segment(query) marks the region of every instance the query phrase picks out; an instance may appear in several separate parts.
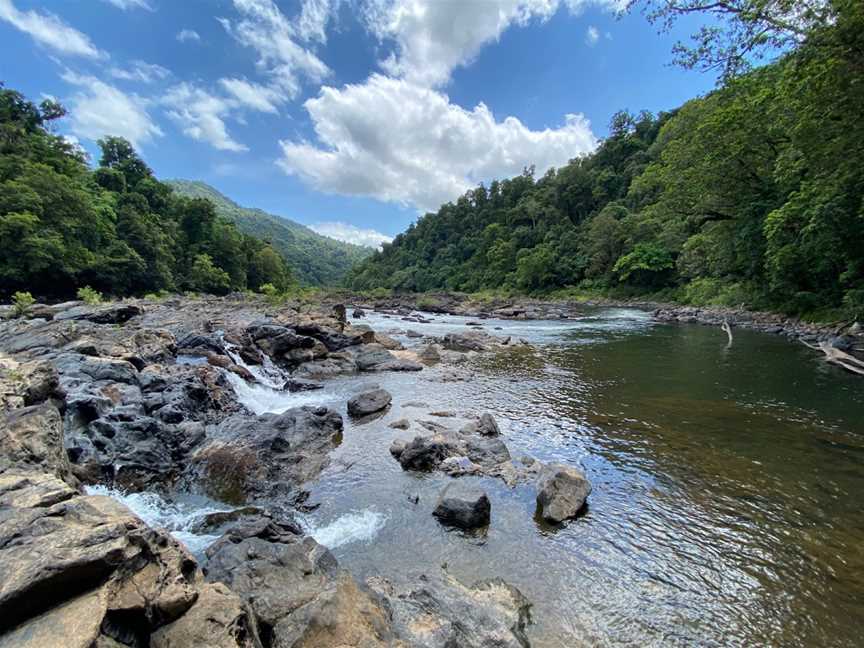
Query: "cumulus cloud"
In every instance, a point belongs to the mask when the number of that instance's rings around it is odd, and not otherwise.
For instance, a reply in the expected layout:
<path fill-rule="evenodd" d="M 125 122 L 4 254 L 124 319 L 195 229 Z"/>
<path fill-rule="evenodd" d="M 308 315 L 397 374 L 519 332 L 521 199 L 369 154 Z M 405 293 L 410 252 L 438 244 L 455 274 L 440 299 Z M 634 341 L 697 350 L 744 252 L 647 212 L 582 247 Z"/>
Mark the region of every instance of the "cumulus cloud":
<path fill-rule="evenodd" d="M 318 83 L 330 74 L 330 69 L 312 50 L 299 44 L 303 36 L 296 24 L 290 21 L 272 0 L 234 0 L 234 6 L 241 16 L 239 20 L 220 19 L 221 24 L 239 43 L 256 51 L 258 55 L 258 68 L 269 77 L 271 88 L 293 99 L 299 94 L 301 79 Z"/>
<path fill-rule="evenodd" d="M 109 70 L 109 74 L 113 77 L 118 79 L 138 82 L 150 84 L 156 81 L 163 80 L 170 76 L 171 72 L 167 69 L 156 64 L 151 64 L 141 61 L 133 61 L 127 68 L 113 67 Z"/>
<path fill-rule="evenodd" d="M 362 246 L 380 249 L 383 243 L 389 243 L 394 239 L 386 235 L 373 229 L 369 229 L 359 228 L 353 225 L 343 222 L 336 221 L 334 222 L 323 222 L 308 226 L 314 231 L 320 234 L 337 240 Z"/>
<path fill-rule="evenodd" d="M 340 88 L 323 87 L 319 96 L 304 102 L 320 142 L 281 141 L 282 156 L 277 163 L 285 172 L 299 177 L 312 186 L 326 192 L 364 196 L 410 205 L 422 210 L 436 209 L 442 203 L 453 199 L 480 181 L 519 174 L 525 166 L 534 164 L 540 173 L 594 149 L 597 142 L 586 119 L 579 115 L 566 115 L 564 124 L 558 128 L 533 131 L 512 116 L 499 122 L 482 102 L 471 111 L 451 103 L 444 93 L 403 80 L 373 74 L 365 83 Z"/>
<path fill-rule="evenodd" d="M 32 37 L 34 41 L 63 55 L 76 56 L 92 59 L 102 59 L 107 58 L 107 54 L 98 49 L 86 35 L 63 22 L 58 16 L 48 12 L 41 13 L 34 10 L 24 11 L 18 10 L 11 0 L 0 0 L 0 20 L 4 20 L 16 28 Z"/>
<path fill-rule="evenodd" d="M 124 11 L 134 9 L 144 9 L 152 11 L 155 9 L 145 0 L 102 0 Z"/>
<path fill-rule="evenodd" d="M 95 140 L 108 135 L 124 136 L 136 147 L 164 134 L 147 112 L 148 101 L 134 94 L 128 94 L 111 85 L 91 76 L 80 75 L 68 70 L 61 76 L 66 82 L 84 88 L 81 92 L 76 93 L 68 103 L 70 112 L 70 126 L 72 133 L 79 137 Z"/>
<path fill-rule="evenodd" d="M 230 78 L 220 79 L 220 84 L 237 102 L 246 107 L 262 112 L 274 114 L 278 113 L 277 104 L 281 103 L 283 98 L 280 94 L 272 89 L 262 85 L 250 82 L 244 79 Z"/>
<path fill-rule="evenodd" d="M 168 115 L 186 135 L 193 139 L 207 143 L 219 150 L 238 152 L 248 150 L 246 146 L 234 140 L 228 132 L 225 119 L 236 104 L 194 85 L 184 82 L 170 88 L 163 100 L 168 109 Z"/>
<path fill-rule="evenodd" d="M 600 38 L 600 33 L 598 29 L 594 26 L 589 26 L 586 32 L 585 41 L 588 46 L 592 47 L 597 44 Z"/>
<path fill-rule="evenodd" d="M 185 28 L 176 34 L 176 38 L 179 42 L 183 43 L 188 42 L 200 42 L 201 38 L 199 34 L 194 30 Z"/>
<path fill-rule="evenodd" d="M 578 13 L 591 5 L 614 11 L 624 9 L 628 0 L 493 0 L 454 2 L 425 2 L 421 0 L 367 0 L 363 12 L 367 26 L 381 41 L 393 41 L 395 50 L 381 62 L 382 70 L 421 85 L 438 86 L 448 82 L 453 69 L 469 64 L 486 43 L 498 40 L 503 32 L 512 25 L 527 25 L 531 20 L 546 21 L 564 5 L 571 13 Z"/>

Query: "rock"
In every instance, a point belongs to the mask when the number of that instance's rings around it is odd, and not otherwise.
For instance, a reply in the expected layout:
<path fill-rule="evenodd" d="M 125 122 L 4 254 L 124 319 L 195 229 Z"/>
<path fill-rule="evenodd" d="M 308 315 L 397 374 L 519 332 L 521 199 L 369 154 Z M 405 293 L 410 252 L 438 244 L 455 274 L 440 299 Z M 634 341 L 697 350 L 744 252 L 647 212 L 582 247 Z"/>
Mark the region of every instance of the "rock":
<path fill-rule="evenodd" d="M 422 349 L 418 355 L 421 362 L 429 364 L 433 364 L 441 361 L 441 357 L 438 346 L 433 344 L 429 344 Z"/>
<path fill-rule="evenodd" d="M 442 344 L 445 349 L 460 352 L 476 351 L 480 352 L 489 350 L 489 336 L 481 333 L 472 331 L 464 333 L 447 333 L 442 340 Z"/>
<path fill-rule="evenodd" d="M 403 350 L 404 346 L 399 342 L 390 336 L 380 333 L 374 333 L 374 339 L 375 343 L 379 344 L 387 350 Z"/>
<path fill-rule="evenodd" d="M 319 390 L 324 388 L 323 384 L 307 380 L 290 378 L 283 386 L 283 389 L 291 393 L 310 391 Z"/>
<path fill-rule="evenodd" d="M 200 577 L 193 558 L 176 541 L 147 527 L 122 505 L 107 497 L 82 495 L 59 479 L 41 474 L 7 472 L 0 476 L 0 508 L 3 512 L 0 528 L 0 589 L 0 635 L 17 625 L 22 637 L 41 635 L 46 624 L 44 613 L 85 593 L 108 588 L 101 602 L 95 598 L 51 615 L 56 627 L 77 627 L 79 632 L 93 634 L 98 624 L 101 633 L 125 643 L 147 636 L 152 629 L 175 620 L 194 604 Z M 74 618 L 85 610 L 96 618 Z"/>
<path fill-rule="evenodd" d="M 305 482 L 315 478 L 329 462 L 329 452 L 341 442 L 343 422 L 338 413 L 323 407 L 318 408 L 308 406 L 288 410 L 280 414 L 267 413 L 256 417 L 237 415 L 224 420 L 208 434 L 209 441 L 194 452 L 184 480 L 201 486 L 212 498 L 233 504 L 240 504 L 266 497 L 297 495 L 298 488 Z"/>
<path fill-rule="evenodd" d="M 433 515 L 443 524 L 464 529 L 472 529 L 488 525 L 490 521 L 491 505 L 486 493 L 480 489 L 463 486 L 459 484 L 449 484 L 440 495 Z"/>
<path fill-rule="evenodd" d="M 286 353 L 299 349 L 309 349 L 315 346 L 316 340 L 312 337 L 298 334 L 295 330 L 282 326 L 264 323 L 256 323 L 246 329 L 247 334 L 261 350 L 275 361 L 283 360 Z"/>
<path fill-rule="evenodd" d="M 358 369 L 363 372 L 398 371 L 414 371 L 423 370 L 421 364 L 407 360 L 401 360 L 379 344 L 367 344 L 350 349 L 350 351 Z"/>
<path fill-rule="evenodd" d="M 123 324 L 132 318 L 144 314 L 144 309 L 139 305 L 118 303 L 100 307 L 86 305 L 76 306 L 59 312 L 54 315 L 54 320 L 60 321 L 67 320 L 85 320 L 99 324 Z"/>
<path fill-rule="evenodd" d="M 364 310 L 360 308 L 355 308 L 351 316 L 355 319 L 363 318 L 366 314 Z"/>
<path fill-rule="evenodd" d="M 373 578 L 367 581 L 368 585 L 386 601 L 391 614 L 393 631 L 405 647 L 415 648 L 529 648 L 530 644 L 525 633 L 526 628 L 530 621 L 530 603 L 516 588 L 499 579 L 478 582 L 469 589 L 451 577 L 424 576 L 413 579 L 410 586 L 398 588 L 385 579 Z"/>
<path fill-rule="evenodd" d="M 446 474 L 455 477 L 459 477 L 467 475 L 477 475 L 483 472 L 482 467 L 474 463 L 466 456 L 451 456 L 444 460 L 440 465 L 440 470 Z"/>
<path fill-rule="evenodd" d="M 150 648 L 191 648 L 197 646 L 212 648 L 260 648 L 262 644 L 258 641 L 254 618 L 240 597 L 222 583 L 209 583 L 202 587 L 195 604 L 188 612 L 177 620 L 161 628 L 151 636 Z"/>
<path fill-rule="evenodd" d="M 277 539 L 255 535 L 236 536 L 216 543 L 208 551 L 207 579 L 211 581 L 221 581 L 246 600 L 275 647 L 334 648 L 341 646 L 384 646 L 393 639 L 385 610 L 367 593 L 360 590 L 350 575 L 339 569 L 337 561 L 329 551 L 310 537 L 295 536 L 288 532 Z"/>
<path fill-rule="evenodd" d="M 398 460 L 403 469 L 408 470 L 430 471 L 438 467 L 444 459 L 454 454 L 452 441 L 441 435 L 433 436 L 417 436 L 410 442 L 398 449 L 398 454 L 393 453 L 396 446 L 391 446 L 391 452 Z"/>
<path fill-rule="evenodd" d="M 406 331 L 406 336 L 409 338 L 422 338 L 423 334 L 418 332 L 410 329 Z"/>
<path fill-rule="evenodd" d="M 541 472 L 537 485 L 537 502 L 538 512 L 545 521 L 556 524 L 573 517 L 582 509 L 591 490 L 591 485 L 582 472 L 575 468 L 561 464 L 550 464 L 545 466 Z"/>
<path fill-rule="evenodd" d="M 492 415 L 488 413 L 483 413 L 479 420 L 470 422 L 463 427 L 459 432 L 463 434 L 478 434 L 486 436 L 496 436 L 500 435 L 500 430 L 497 423 Z"/>
<path fill-rule="evenodd" d="M 347 406 L 349 414 L 356 417 L 360 417 L 372 414 L 380 411 L 388 407 L 392 401 L 392 397 L 390 393 L 382 389 L 377 389 L 354 396 L 350 399 Z"/>
<path fill-rule="evenodd" d="M 59 376 L 55 367 L 47 361 L 34 361 L 20 363 L 11 358 L 0 356 L 0 408 L 9 409 L 38 404 L 49 398 L 62 399 L 64 395 L 59 383 Z"/>
<path fill-rule="evenodd" d="M 317 324 L 311 323 L 302 323 L 295 327 L 298 333 L 311 337 L 320 341 L 324 344 L 328 351 L 332 352 L 341 351 L 364 343 L 371 340 L 363 332 L 351 334 L 340 333 Z"/>
<path fill-rule="evenodd" d="M 10 411 L 0 416 L 0 474 L 10 470 L 37 470 L 52 473 L 69 484 L 77 485 L 77 480 L 73 475 L 71 466 L 63 444 L 62 420 L 59 412 L 55 406 L 50 402 Z"/>
<path fill-rule="evenodd" d="M 328 358 L 303 363 L 296 369 L 293 375 L 296 378 L 305 377 L 320 377 L 331 376 L 346 373 L 353 373 L 357 371 L 358 367 L 352 358 L 346 355 L 339 355 L 331 354 Z"/>
<path fill-rule="evenodd" d="M 410 428 L 411 423 L 408 418 L 403 418 L 392 422 L 387 426 L 394 429 L 406 430 Z"/>

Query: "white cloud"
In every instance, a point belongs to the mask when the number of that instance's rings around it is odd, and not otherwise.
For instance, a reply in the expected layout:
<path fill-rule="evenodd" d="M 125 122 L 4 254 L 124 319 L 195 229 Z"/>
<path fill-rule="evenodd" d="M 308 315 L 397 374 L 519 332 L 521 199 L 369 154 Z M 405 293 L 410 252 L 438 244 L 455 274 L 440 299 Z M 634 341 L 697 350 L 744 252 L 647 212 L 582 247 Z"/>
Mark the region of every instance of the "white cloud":
<path fill-rule="evenodd" d="M 49 12 L 40 13 L 34 10 L 24 11 L 19 11 L 11 0 L 0 0 L 0 20 L 5 20 L 16 28 L 32 37 L 36 42 L 61 54 L 94 59 L 102 59 L 107 58 L 107 54 L 98 49 L 86 35 L 63 22 L 59 17 Z"/>
<path fill-rule="evenodd" d="M 248 150 L 247 147 L 233 139 L 228 132 L 224 119 L 237 104 L 212 94 L 205 90 L 184 82 L 171 88 L 163 99 L 163 103 L 168 107 L 168 115 L 181 129 L 184 134 L 196 140 L 208 143 L 219 150 L 239 152 Z"/>
<path fill-rule="evenodd" d="M 199 34 L 194 30 L 185 28 L 177 33 L 176 38 L 179 42 L 200 42 L 201 38 Z"/>
<path fill-rule="evenodd" d="M 272 0 L 234 0 L 234 6 L 242 16 L 240 20 L 233 22 L 224 18 L 220 19 L 221 24 L 239 43 L 256 51 L 258 55 L 258 68 L 270 78 L 271 86 L 289 98 L 297 97 L 302 78 L 318 83 L 330 74 L 330 70 L 312 50 L 302 47 L 297 41 L 308 34 L 300 34 L 299 29 L 283 14 Z"/>
<path fill-rule="evenodd" d="M 448 82 L 453 69 L 469 64 L 485 44 L 497 40 L 510 25 L 524 25 L 533 20 L 546 21 L 563 5 L 572 13 L 578 13 L 590 5 L 609 10 L 622 10 L 626 5 L 628 0 L 490 0 L 440 1 L 426 2 L 422 0 L 367 0 L 363 11 L 368 28 L 380 39 L 394 41 L 395 49 L 380 65 L 388 73 L 422 85 L 437 86 Z"/>
<path fill-rule="evenodd" d="M 323 87 L 319 96 L 304 103 L 313 123 L 320 143 L 281 141 L 282 155 L 278 163 L 285 172 L 299 177 L 312 186 L 326 192 L 366 196 L 413 206 L 421 210 L 433 210 L 481 181 L 518 174 L 525 166 L 534 164 L 540 173 L 595 148 L 597 142 L 585 117 L 567 114 L 565 125 L 534 132 L 512 116 L 498 122 L 483 103 L 469 111 L 451 103 L 445 94 L 399 79 L 374 74 L 365 83 L 341 88 Z"/>
<path fill-rule="evenodd" d="M 600 38 L 600 33 L 598 29 L 594 26 L 589 26 L 586 32 L 585 41 L 588 46 L 592 47 L 597 44 Z"/>
<path fill-rule="evenodd" d="M 341 241 L 367 247 L 376 248 L 380 248 L 383 243 L 390 243 L 394 239 L 386 235 L 373 229 L 365 229 L 343 222 L 320 222 L 308 227 L 319 234 Z"/>
<path fill-rule="evenodd" d="M 134 81 L 144 83 L 150 83 L 165 79 L 172 74 L 169 70 L 156 64 L 151 64 L 141 61 L 133 61 L 128 68 L 113 67 L 108 71 L 112 77 L 123 80 Z"/>
<path fill-rule="evenodd" d="M 124 11 L 134 9 L 145 9 L 151 11 L 155 9 L 145 0 L 102 0 Z"/>
<path fill-rule="evenodd" d="M 277 104 L 281 103 L 283 99 L 277 92 L 270 88 L 243 79 L 229 78 L 224 78 L 219 80 L 223 88 L 241 104 L 246 107 L 259 111 L 274 114 L 278 113 Z"/>
<path fill-rule="evenodd" d="M 80 75 L 67 70 L 61 77 L 68 83 L 85 88 L 80 92 L 76 93 L 69 102 L 71 130 L 76 136 L 92 140 L 96 140 L 107 135 L 125 136 L 136 147 L 164 134 L 146 111 L 147 100 L 132 94 L 128 94 L 94 77 Z"/>
<path fill-rule="evenodd" d="M 297 20 L 295 29 L 298 36 L 302 39 L 309 42 L 326 42 L 326 30 L 329 24 L 337 15 L 342 0 L 303 0 L 300 16 Z"/>

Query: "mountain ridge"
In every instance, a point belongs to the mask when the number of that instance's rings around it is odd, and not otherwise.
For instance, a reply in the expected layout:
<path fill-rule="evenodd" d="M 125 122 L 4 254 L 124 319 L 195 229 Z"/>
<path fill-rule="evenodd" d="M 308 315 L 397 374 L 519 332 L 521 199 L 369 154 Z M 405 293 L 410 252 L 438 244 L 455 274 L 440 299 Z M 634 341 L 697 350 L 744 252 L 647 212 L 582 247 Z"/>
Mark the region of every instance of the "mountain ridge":
<path fill-rule="evenodd" d="M 290 219 L 270 213 L 258 208 L 242 206 L 206 182 L 196 180 L 173 179 L 166 181 L 180 196 L 207 198 L 214 203 L 217 213 L 231 221 L 243 232 L 268 241 L 286 260 L 297 278 L 303 283 L 313 285 L 332 285 L 341 283 L 350 269 L 356 264 L 372 254 L 372 249 L 336 240 L 317 233 L 310 228 Z"/>

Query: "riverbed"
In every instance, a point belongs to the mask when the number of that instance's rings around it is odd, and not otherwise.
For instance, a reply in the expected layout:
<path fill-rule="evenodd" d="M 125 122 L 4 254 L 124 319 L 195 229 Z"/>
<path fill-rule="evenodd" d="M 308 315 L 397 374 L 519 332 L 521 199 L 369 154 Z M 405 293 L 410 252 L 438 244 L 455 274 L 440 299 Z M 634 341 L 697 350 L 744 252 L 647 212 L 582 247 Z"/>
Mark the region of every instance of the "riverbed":
<path fill-rule="evenodd" d="M 289 395 L 234 380 L 241 401 L 256 412 L 279 411 L 306 403 L 334 407 L 346 418 L 343 442 L 332 454 L 331 464 L 310 489 L 314 510 L 305 516 L 306 527 L 359 579 L 376 573 L 398 581 L 417 574 L 444 570 L 464 582 L 498 576 L 517 586 L 534 604 L 530 636 L 534 646 L 860 646 L 864 640 L 864 504 L 864 382 L 823 363 L 810 349 L 778 336 L 737 329 L 731 348 L 723 331 L 706 326 L 656 323 L 647 312 L 627 309 L 595 309 L 577 319 L 554 321 L 481 321 L 487 332 L 524 338 L 532 345 L 411 373 L 387 373 L 329 379 L 321 392 Z M 492 503 L 492 522 L 486 533 L 472 534 L 445 530 L 431 514 L 438 494 L 452 477 L 403 471 L 388 451 L 391 441 L 426 433 L 415 421 L 424 420 L 455 427 L 463 417 L 486 412 L 494 414 L 512 454 L 581 465 L 594 486 L 585 515 L 558 529 L 534 520 L 535 490 L 529 483 L 511 488 L 494 478 L 462 477 L 485 488 Z M 211 539 L 186 533 L 183 521 L 215 504 L 183 496 L 167 512 L 158 500 L 127 502 L 149 521 L 169 526 L 197 552 Z M 423 324 L 372 312 L 363 322 L 413 348 L 421 342 L 404 334 L 409 328 L 428 336 L 468 329 L 466 318 L 426 314 L 435 321 Z M 352 422 L 344 409 L 347 398 L 375 384 L 393 393 L 393 406 L 382 418 L 362 424 Z M 414 422 L 408 431 L 391 429 L 388 424 L 404 417 Z"/>

